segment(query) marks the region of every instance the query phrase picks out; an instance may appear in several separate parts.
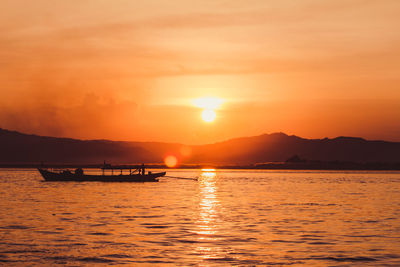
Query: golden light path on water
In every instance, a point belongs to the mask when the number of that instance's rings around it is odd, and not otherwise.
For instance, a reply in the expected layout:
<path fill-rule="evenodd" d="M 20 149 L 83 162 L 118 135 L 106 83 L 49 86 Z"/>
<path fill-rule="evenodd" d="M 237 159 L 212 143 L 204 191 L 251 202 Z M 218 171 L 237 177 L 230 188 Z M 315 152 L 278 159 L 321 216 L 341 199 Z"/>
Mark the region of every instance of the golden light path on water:
<path fill-rule="evenodd" d="M 221 204 L 217 194 L 217 177 L 215 169 L 202 169 L 199 179 L 199 215 L 196 223 L 197 229 L 195 232 L 198 238 L 197 247 L 195 247 L 195 253 L 206 259 L 212 259 L 221 258 L 223 255 L 223 248 L 214 244 L 218 239 L 220 235 L 218 225 L 220 225 L 218 213 L 221 212 Z"/>
<path fill-rule="evenodd" d="M 216 208 L 219 204 L 216 194 L 216 175 L 215 170 L 205 169 L 201 172 L 200 183 L 200 202 L 199 204 L 200 208 L 199 219 L 198 224 L 200 229 L 197 232 L 198 235 L 205 236 L 215 234 L 214 222 L 216 219 L 217 212 Z"/>

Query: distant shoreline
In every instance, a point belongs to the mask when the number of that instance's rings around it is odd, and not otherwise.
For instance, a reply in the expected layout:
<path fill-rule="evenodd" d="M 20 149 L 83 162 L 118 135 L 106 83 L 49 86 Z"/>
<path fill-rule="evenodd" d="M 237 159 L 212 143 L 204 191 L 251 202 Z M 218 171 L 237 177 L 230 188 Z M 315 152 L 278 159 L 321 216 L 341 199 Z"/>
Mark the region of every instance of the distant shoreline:
<path fill-rule="evenodd" d="M 376 171 L 383 170 L 381 171 L 400 170 L 400 163 L 391 163 L 369 162 L 365 163 L 347 162 L 321 162 L 318 161 L 314 162 L 289 163 L 285 162 L 276 162 L 257 164 L 245 165 L 201 164 L 183 164 L 173 168 L 169 168 L 162 164 L 145 164 L 146 168 L 153 169 L 209 169 L 243 169 L 266 170 L 367 170 Z M 18 169 L 27 168 L 77 168 L 77 167 L 89 169 L 100 169 L 104 164 L 83 164 L 61 163 L 44 164 L 34 163 L 0 163 L 0 168 L 14 168 Z M 134 168 L 142 164 L 123 164 L 126 166 L 130 166 Z M 111 164 L 117 166 L 120 164 Z"/>
<path fill-rule="evenodd" d="M 317 139 L 307 139 L 282 133 L 265 134 L 257 136 L 237 138 L 217 143 L 189 147 L 176 143 L 138 142 L 121 142 L 106 140 L 83 140 L 29 135 L 0 128 L 0 168 L 38 168 L 43 163 L 62 167 L 77 166 L 92 168 L 97 168 L 105 161 L 112 164 L 128 162 L 138 164 L 145 163 L 153 168 L 165 168 L 164 159 L 168 156 L 175 157 L 180 169 L 191 168 L 266 169 L 282 169 L 297 170 L 301 169 L 322 170 L 400 170 L 400 142 L 373 141 L 355 137 L 344 137 Z M 187 152 L 183 152 L 187 148 Z"/>

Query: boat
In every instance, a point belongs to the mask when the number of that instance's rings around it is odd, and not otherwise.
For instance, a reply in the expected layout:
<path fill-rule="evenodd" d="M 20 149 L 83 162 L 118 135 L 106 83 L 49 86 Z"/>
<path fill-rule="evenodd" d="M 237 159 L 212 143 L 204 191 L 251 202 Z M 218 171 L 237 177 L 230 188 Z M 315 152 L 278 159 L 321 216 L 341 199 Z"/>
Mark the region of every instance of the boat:
<path fill-rule="evenodd" d="M 146 173 L 144 165 L 139 167 L 129 166 L 112 166 L 109 164 L 105 164 L 102 168 L 102 174 L 85 174 L 81 168 L 78 168 L 73 172 L 69 170 L 52 171 L 45 168 L 38 168 L 38 170 L 46 182 L 47 181 L 65 181 L 86 182 L 90 182 L 94 181 L 101 182 L 158 182 L 158 178 L 166 175 L 166 172 L 153 173 L 149 171 Z M 118 174 L 114 174 L 114 170 L 118 170 L 121 172 Z M 105 173 L 105 170 L 111 170 L 111 174 L 109 173 Z M 124 170 L 129 170 L 128 174 L 123 173 Z"/>

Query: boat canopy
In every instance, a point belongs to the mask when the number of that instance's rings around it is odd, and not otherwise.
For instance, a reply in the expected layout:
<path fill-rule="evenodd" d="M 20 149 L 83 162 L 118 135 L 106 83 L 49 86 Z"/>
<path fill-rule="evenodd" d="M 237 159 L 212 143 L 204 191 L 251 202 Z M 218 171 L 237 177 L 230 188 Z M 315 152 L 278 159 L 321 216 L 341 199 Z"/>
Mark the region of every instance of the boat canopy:
<path fill-rule="evenodd" d="M 101 168 L 101 169 L 106 170 L 127 170 L 136 169 L 140 169 L 146 166 L 142 165 L 118 165 L 104 164 Z"/>

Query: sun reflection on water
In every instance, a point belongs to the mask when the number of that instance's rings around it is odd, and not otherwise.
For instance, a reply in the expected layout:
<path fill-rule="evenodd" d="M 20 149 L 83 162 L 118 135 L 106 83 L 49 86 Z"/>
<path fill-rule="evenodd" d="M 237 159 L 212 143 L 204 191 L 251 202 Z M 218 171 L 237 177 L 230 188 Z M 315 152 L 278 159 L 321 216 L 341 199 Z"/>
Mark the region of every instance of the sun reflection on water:
<path fill-rule="evenodd" d="M 197 246 L 195 249 L 197 254 L 198 254 L 204 259 L 219 258 L 221 255 L 223 248 L 216 244 L 221 237 L 219 229 L 220 223 L 220 219 L 219 215 L 220 211 L 220 202 L 217 193 L 217 180 L 218 178 L 215 169 L 202 169 L 199 179 L 199 184 L 200 188 L 199 195 L 200 199 L 199 204 L 199 212 L 196 232 L 198 241 Z"/>
<path fill-rule="evenodd" d="M 217 216 L 217 212 L 216 207 L 220 204 L 216 196 L 216 175 L 215 170 L 202 170 L 200 178 L 200 207 L 199 220 L 198 224 L 201 229 L 197 234 L 205 235 L 209 234 L 209 235 L 214 233 L 213 224 Z"/>

